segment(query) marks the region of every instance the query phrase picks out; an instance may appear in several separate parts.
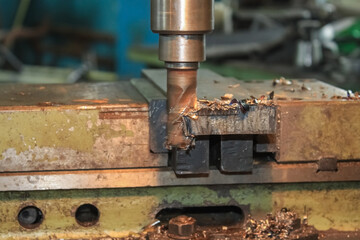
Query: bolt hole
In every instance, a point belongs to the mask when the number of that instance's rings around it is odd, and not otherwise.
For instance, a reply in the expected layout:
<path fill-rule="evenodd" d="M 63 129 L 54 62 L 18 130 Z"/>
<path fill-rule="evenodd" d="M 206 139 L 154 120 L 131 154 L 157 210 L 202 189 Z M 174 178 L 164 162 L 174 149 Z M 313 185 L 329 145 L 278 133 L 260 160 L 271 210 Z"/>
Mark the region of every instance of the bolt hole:
<path fill-rule="evenodd" d="M 34 206 L 28 206 L 21 209 L 18 214 L 18 221 L 21 226 L 28 229 L 33 229 L 37 227 L 42 223 L 43 219 L 43 215 L 42 211 L 38 208 Z"/>
<path fill-rule="evenodd" d="M 92 226 L 96 224 L 98 222 L 100 214 L 98 208 L 95 206 L 91 204 L 84 204 L 80 206 L 79 206 L 75 214 L 76 221 L 77 221 L 79 225 L 86 227 Z"/>

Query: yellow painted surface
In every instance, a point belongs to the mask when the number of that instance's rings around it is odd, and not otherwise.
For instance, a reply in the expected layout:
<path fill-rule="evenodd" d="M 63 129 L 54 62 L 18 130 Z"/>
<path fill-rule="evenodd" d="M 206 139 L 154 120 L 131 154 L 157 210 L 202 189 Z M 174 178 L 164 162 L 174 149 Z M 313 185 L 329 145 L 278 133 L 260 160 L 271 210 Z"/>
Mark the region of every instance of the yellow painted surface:
<path fill-rule="evenodd" d="M 148 122 L 146 118 L 99 119 L 99 110 L 80 110 L 73 109 L 69 110 L 26 111 L 0 112 L 0 171 L 29 171 L 63 169 L 76 169 L 121 168 L 133 166 L 158 166 L 160 158 L 151 154 L 148 150 L 148 144 L 149 135 Z"/>
<path fill-rule="evenodd" d="M 353 231 L 359 228 L 360 224 L 360 183 L 319 183 L 317 184 L 289 184 L 267 185 L 248 185 L 205 187 L 176 187 L 154 188 L 87 190 L 53 191 L 35 192 L 0 192 L 0 239 L 15 239 L 34 238 L 47 239 L 49 235 L 58 238 L 83 238 L 111 236 L 118 237 L 140 232 L 143 228 L 154 220 L 154 216 L 163 208 L 172 208 L 200 206 L 250 205 L 250 212 L 256 217 L 264 217 L 267 213 L 277 211 L 285 207 L 297 212 L 301 218 L 305 214 L 304 209 L 306 208 L 310 224 L 321 230 L 333 229 L 347 231 Z M 43 222 L 36 230 L 26 230 L 17 223 L 16 217 L 20 209 L 25 204 L 34 204 L 43 211 L 45 218 Z M 76 223 L 74 215 L 76 208 L 84 203 L 90 203 L 96 205 L 100 212 L 99 222 L 93 227 L 82 227 Z"/>
<path fill-rule="evenodd" d="M 68 110 L 65 111 L 22 112 L 0 113 L 0 135 L 2 136 L 0 142 L 0 154 L 9 148 L 13 148 L 19 153 L 26 151 L 35 147 L 66 148 L 75 149 L 79 151 L 92 151 L 96 138 L 103 134 L 107 139 L 117 137 L 134 137 L 133 131 L 129 130 L 124 124 L 120 124 L 120 129 L 113 130 L 110 124 L 106 124 L 105 121 L 99 122 L 98 116 L 99 110 L 78 111 L 74 110 Z"/>
<path fill-rule="evenodd" d="M 302 215 L 308 214 L 309 225 L 315 225 L 318 230 L 325 230 L 334 229 L 344 231 L 353 231 L 360 228 L 360 183 L 329 183 L 327 184 L 312 184 L 286 185 L 283 187 L 277 187 L 272 193 L 273 210 L 278 210 L 285 206 L 286 207 Z"/>
<path fill-rule="evenodd" d="M 88 128 L 88 122 L 95 124 L 98 116 L 98 111 L 87 111 L 87 114 L 82 114 L 76 111 L 54 111 L 32 112 L 18 112 L 7 113 L 0 113 L 0 132 L 1 136 L 0 145 L 0 153 L 2 153 L 10 147 L 14 148 L 18 154 L 24 151 L 38 147 L 67 148 L 73 148 L 76 146 L 77 150 L 82 151 L 91 151 L 94 143 L 94 132 Z"/>

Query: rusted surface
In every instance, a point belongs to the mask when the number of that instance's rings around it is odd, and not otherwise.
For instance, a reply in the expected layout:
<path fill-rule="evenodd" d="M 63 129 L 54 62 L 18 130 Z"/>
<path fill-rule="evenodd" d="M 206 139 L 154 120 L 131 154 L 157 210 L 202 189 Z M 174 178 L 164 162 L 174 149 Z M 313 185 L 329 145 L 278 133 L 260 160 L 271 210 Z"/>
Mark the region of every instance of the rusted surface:
<path fill-rule="evenodd" d="M 360 162 L 339 162 L 337 172 L 318 172 L 318 165 L 314 163 L 280 164 L 265 162 L 255 162 L 253 169 L 252 174 L 241 174 L 231 175 L 223 174 L 217 170 L 210 170 L 208 175 L 189 178 L 178 178 L 172 169 L 164 168 L 105 170 L 63 171 L 18 173 L 0 173 L 0 191 L 20 191 L 62 189 L 84 189 L 107 188 L 119 188 L 136 187 L 155 186 L 202 185 L 238 184 L 251 183 L 292 183 L 313 182 L 360 181 Z"/>
<path fill-rule="evenodd" d="M 317 161 L 326 158 L 341 160 L 351 160 L 360 159 L 360 101 L 344 100 L 343 101 L 295 103 L 278 103 L 277 118 L 277 136 L 276 138 L 278 150 L 276 156 L 277 161 L 282 162 L 309 161 Z"/>
<path fill-rule="evenodd" d="M 148 113 L 146 112 L 131 112 L 109 111 L 103 111 L 99 113 L 99 119 L 148 119 Z"/>
<path fill-rule="evenodd" d="M 154 153 L 168 153 L 168 149 L 166 148 L 167 134 L 167 120 L 168 116 L 167 109 L 167 99 L 163 92 L 151 82 L 145 79 L 132 79 L 131 82 L 136 89 L 142 94 L 149 104 L 149 132 L 150 137 L 149 142 L 151 151 Z"/>
<path fill-rule="evenodd" d="M 173 147 L 180 148 L 186 148 L 190 145 L 192 138 L 184 135 L 183 126 L 182 116 L 187 113 L 192 109 L 196 108 L 197 99 L 196 95 L 197 75 L 197 69 L 185 70 L 171 69 L 167 69 L 167 106 L 168 110 L 167 131 L 167 144 L 169 148 Z"/>
<path fill-rule="evenodd" d="M 172 238 L 173 239 L 186 239 L 193 238 L 193 234 L 195 233 L 196 227 L 196 219 L 186 216 L 182 215 L 174 218 L 169 221 L 168 230 L 168 237 Z"/>
<path fill-rule="evenodd" d="M 135 90 L 129 82 L 119 82 L 115 83 L 100 83 L 92 84 L 86 83 L 70 84 L 38 85 L 16 84 L 2 84 L 0 90 L 0 111 L 9 110 L 21 110 L 19 111 L 29 110 L 64 109 L 82 109 L 95 108 L 99 109 L 116 107 L 121 108 L 143 108 L 142 110 L 147 110 L 146 100 Z"/>
<path fill-rule="evenodd" d="M 254 81 L 246 82 L 228 78 L 224 78 L 207 70 L 199 70 L 198 85 L 198 104 L 197 108 L 183 116 L 185 136 L 239 134 L 276 134 L 277 153 L 276 158 L 278 162 L 318 161 L 322 159 L 353 160 L 360 158 L 360 124 L 358 120 L 360 116 L 360 103 L 359 94 L 346 91 L 312 79 L 297 80 L 281 78 L 270 81 Z M 166 80 L 165 72 L 157 70 L 147 70 L 143 73 L 160 88 L 166 91 L 164 84 Z"/>
<path fill-rule="evenodd" d="M 283 103 L 295 104 L 294 106 L 299 102 L 307 102 L 320 101 L 326 103 L 336 101 L 341 101 L 349 96 L 346 91 L 312 79 L 296 80 L 291 80 L 283 78 L 277 79 L 273 81 L 239 81 L 235 79 L 222 77 L 208 70 L 199 70 L 198 77 L 198 87 L 197 96 L 199 100 L 196 108 L 187 114 L 183 114 L 184 128 L 184 132 L 186 136 L 201 135 L 224 134 L 274 134 L 276 126 L 276 108 Z M 163 70 L 144 70 L 143 72 L 146 77 L 157 85 L 163 92 L 167 92 L 166 81 L 166 72 Z M 342 96 L 342 97 L 334 99 L 333 96 Z"/>
<path fill-rule="evenodd" d="M 149 153 L 149 125 L 146 112 L 106 112 L 105 114 L 98 110 L 50 110 L 48 111 L 20 111 L 0 113 L 1 124 L 0 131 L 2 138 L 0 145 L 0 172 L 25 171 L 60 170 L 92 169 L 115 168 L 146 167 L 167 166 L 167 155 Z"/>
<path fill-rule="evenodd" d="M 0 132 L 1 136 L 0 147 L 0 172 L 91 169 L 167 166 L 167 156 L 163 154 L 152 154 L 149 150 L 149 136 L 148 105 L 146 101 L 128 81 L 119 83 L 59 85 L 22 85 L 6 84 L 1 86 L 0 103 Z"/>

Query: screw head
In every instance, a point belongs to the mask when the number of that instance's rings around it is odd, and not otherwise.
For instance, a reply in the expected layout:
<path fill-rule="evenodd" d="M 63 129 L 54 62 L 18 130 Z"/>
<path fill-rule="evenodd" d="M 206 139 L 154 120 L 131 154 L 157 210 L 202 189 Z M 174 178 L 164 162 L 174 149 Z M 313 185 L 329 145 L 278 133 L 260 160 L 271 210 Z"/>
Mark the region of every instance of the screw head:
<path fill-rule="evenodd" d="M 194 218 L 183 215 L 173 218 L 169 221 L 168 231 L 168 235 L 170 238 L 179 239 L 191 239 L 195 231 L 196 225 L 196 221 Z"/>

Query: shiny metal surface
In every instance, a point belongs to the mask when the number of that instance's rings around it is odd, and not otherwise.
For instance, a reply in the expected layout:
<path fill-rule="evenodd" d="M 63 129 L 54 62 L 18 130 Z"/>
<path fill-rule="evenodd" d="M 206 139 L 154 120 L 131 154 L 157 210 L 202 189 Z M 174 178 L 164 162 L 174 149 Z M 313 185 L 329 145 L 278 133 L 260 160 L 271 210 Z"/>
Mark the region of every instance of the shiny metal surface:
<path fill-rule="evenodd" d="M 169 69 L 189 70 L 192 69 L 198 69 L 200 65 L 198 62 L 166 62 L 165 65 L 166 68 Z"/>
<path fill-rule="evenodd" d="M 214 29 L 214 0 L 151 0 L 151 27 L 154 33 L 169 34 L 196 34 L 210 32 Z"/>
<path fill-rule="evenodd" d="M 175 146 L 179 148 L 185 148 L 191 143 L 191 139 L 186 138 L 184 134 L 183 127 L 182 115 L 187 112 L 191 109 L 195 108 L 197 101 L 196 93 L 197 77 L 197 69 L 188 70 L 168 69 L 167 72 L 167 82 L 168 118 L 167 128 L 168 134 L 168 143 L 169 147 Z"/>
<path fill-rule="evenodd" d="M 159 44 L 159 60 L 167 62 L 200 62 L 206 60 L 205 51 L 205 35 L 160 35 Z"/>
<path fill-rule="evenodd" d="M 168 69 L 168 73 L 167 77 L 168 87 L 167 95 L 168 99 L 168 147 L 176 146 L 182 148 L 188 148 L 190 140 L 185 137 L 183 133 L 181 119 L 182 115 L 194 107 L 197 100 L 196 95 L 196 89 L 197 69 L 187 65 L 180 65 L 186 63 L 193 63 L 197 64 L 205 60 L 206 56 L 205 51 L 205 34 L 212 31 L 214 27 L 214 0 L 151 0 L 151 27 L 153 32 L 160 34 L 159 49 L 159 59 L 166 62 Z"/>

